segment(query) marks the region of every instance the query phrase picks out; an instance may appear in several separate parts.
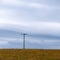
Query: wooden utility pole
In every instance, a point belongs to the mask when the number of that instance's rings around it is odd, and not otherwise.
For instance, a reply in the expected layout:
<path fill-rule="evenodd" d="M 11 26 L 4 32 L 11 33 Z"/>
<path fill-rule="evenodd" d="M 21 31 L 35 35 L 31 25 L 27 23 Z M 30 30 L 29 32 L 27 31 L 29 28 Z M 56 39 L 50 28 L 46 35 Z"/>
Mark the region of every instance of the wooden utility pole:
<path fill-rule="evenodd" d="M 23 49 L 25 49 L 25 39 L 26 33 L 23 33 Z"/>

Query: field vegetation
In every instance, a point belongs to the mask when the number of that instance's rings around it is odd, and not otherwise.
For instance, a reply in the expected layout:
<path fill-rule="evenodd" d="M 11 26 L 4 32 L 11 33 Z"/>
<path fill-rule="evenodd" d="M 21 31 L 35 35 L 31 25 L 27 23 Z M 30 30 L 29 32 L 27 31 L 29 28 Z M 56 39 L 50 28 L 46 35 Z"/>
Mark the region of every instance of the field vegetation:
<path fill-rule="evenodd" d="M 60 50 L 49 50 L 35 49 L 0 49 L 0 60 L 60 60 Z"/>

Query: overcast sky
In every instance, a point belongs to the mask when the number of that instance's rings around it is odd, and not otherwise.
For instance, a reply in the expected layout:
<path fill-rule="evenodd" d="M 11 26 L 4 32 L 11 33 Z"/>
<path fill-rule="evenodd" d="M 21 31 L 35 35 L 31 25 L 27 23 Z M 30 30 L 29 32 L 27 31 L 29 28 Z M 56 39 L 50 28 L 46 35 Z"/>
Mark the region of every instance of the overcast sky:
<path fill-rule="evenodd" d="M 26 48 L 34 48 L 49 49 L 60 49 L 60 0 L 0 0 L 0 48 L 22 48 L 23 36 L 22 37 L 21 33 L 26 33 L 29 35 L 26 35 Z"/>

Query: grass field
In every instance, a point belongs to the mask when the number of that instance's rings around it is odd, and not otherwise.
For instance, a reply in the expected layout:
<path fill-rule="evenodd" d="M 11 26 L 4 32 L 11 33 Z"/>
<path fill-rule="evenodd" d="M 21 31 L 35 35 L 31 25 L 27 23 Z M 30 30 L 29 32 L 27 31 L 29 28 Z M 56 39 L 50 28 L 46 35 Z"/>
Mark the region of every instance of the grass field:
<path fill-rule="evenodd" d="M 60 60 L 60 50 L 47 50 L 33 49 L 0 49 L 0 60 Z"/>

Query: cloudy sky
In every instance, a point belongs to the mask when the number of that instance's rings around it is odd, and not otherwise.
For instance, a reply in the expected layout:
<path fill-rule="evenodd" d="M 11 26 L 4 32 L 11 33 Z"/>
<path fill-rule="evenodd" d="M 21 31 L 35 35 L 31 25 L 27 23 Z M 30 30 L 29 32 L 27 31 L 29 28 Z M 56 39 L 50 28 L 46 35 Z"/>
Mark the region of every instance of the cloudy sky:
<path fill-rule="evenodd" d="M 23 36 L 22 37 L 21 33 L 27 33 L 26 38 L 26 48 L 34 48 L 49 49 L 60 49 L 60 0 L 0 0 L 0 48 L 22 48 Z"/>

